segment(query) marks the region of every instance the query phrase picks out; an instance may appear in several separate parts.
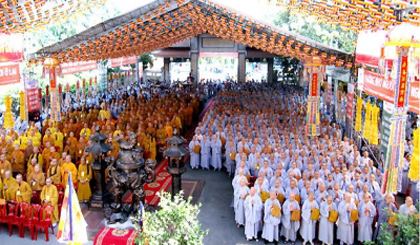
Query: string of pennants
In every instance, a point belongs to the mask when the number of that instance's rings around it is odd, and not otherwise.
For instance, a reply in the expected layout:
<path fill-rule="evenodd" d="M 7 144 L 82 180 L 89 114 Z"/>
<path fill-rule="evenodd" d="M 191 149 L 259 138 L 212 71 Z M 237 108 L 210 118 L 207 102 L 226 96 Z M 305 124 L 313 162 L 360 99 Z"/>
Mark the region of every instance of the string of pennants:
<path fill-rule="evenodd" d="M 55 1 L 43 0 L 0 0 L 0 33 L 4 33 L 8 34 L 13 33 L 20 33 L 37 31 L 43 28 L 48 24 L 52 22 L 57 22 L 64 21 L 71 18 L 75 18 L 76 16 L 84 13 L 92 8 L 101 6 L 107 0 L 59 0 Z"/>
<path fill-rule="evenodd" d="M 344 30 L 350 30 L 356 32 L 367 29 L 378 30 L 382 29 L 386 30 L 396 25 L 406 22 L 419 26 L 420 24 L 420 0 L 276 0 L 265 0 L 269 4 L 275 4 L 290 12 L 304 17 L 313 16 L 321 23 L 330 24 L 334 26 L 340 26 Z"/>
<path fill-rule="evenodd" d="M 324 64 L 350 68 L 353 62 L 351 56 L 341 52 L 317 45 L 307 40 L 298 40 L 294 37 L 285 35 L 275 27 L 265 26 L 209 1 L 205 3 L 200 1 L 178 0 L 168 0 L 153 10 L 124 25 L 108 33 L 89 40 L 81 44 L 50 56 L 56 58 L 62 62 L 97 60 L 138 55 L 169 47 L 184 40 L 206 32 L 219 37 L 275 54 L 305 60 L 312 56 L 319 56 Z M 45 58 L 41 53 L 37 58 L 29 61 L 30 64 L 42 63 Z"/>

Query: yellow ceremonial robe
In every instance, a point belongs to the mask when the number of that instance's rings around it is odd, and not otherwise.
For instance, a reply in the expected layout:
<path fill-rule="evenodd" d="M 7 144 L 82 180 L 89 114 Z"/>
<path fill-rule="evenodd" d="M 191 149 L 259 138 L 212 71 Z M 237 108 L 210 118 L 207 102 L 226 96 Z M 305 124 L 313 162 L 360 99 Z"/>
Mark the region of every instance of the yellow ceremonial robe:
<path fill-rule="evenodd" d="M 79 165 L 78 176 L 79 181 L 78 184 L 78 188 L 77 193 L 79 201 L 89 200 L 92 194 L 91 195 L 90 181 L 92 178 L 92 170 L 90 164 L 81 164 Z M 86 181 L 86 183 L 82 183 L 82 181 Z"/>
<path fill-rule="evenodd" d="M 12 167 L 9 161 L 5 160 L 4 162 L 0 162 L 0 177 L 3 179 L 5 179 L 5 175 L 6 171 L 12 171 Z"/>
<path fill-rule="evenodd" d="M 42 140 L 44 147 L 48 141 L 49 143 L 50 141 L 51 146 L 54 146 L 55 145 L 55 141 L 53 136 L 52 135 L 48 136 L 46 134 L 43 138 L 43 142 Z"/>
<path fill-rule="evenodd" d="M 20 184 L 16 182 L 12 188 L 12 192 L 14 193 L 15 199 L 18 203 L 25 202 L 29 203 L 30 205 L 32 190 L 28 183 L 22 180 Z"/>
<path fill-rule="evenodd" d="M 54 136 L 53 134 L 55 144 L 54 145 L 55 147 L 59 147 L 59 151 L 62 152 L 63 150 L 63 143 L 64 135 L 60 132 L 58 131 L 54 133 Z"/>
<path fill-rule="evenodd" d="M 12 161 L 12 168 L 14 171 L 18 171 L 22 174 L 25 173 L 24 162 L 24 153 L 19 150 L 13 152 L 11 157 Z"/>
<path fill-rule="evenodd" d="M 61 184 L 61 170 L 60 166 L 56 165 L 57 166 L 50 166 L 50 167 L 47 172 L 47 178 L 51 178 L 53 182 L 53 184 Z"/>
<path fill-rule="evenodd" d="M 173 136 L 173 128 L 170 126 L 165 126 L 165 130 L 167 134 L 168 139 L 169 138 L 172 138 Z"/>
<path fill-rule="evenodd" d="M 45 177 L 43 173 L 41 172 L 37 172 L 39 173 L 32 172 L 27 178 L 28 183 L 30 183 L 31 189 L 37 191 L 41 191 L 43 187 L 45 184 Z"/>
<path fill-rule="evenodd" d="M 42 169 L 43 164 L 43 157 L 41 153 L 36 153 L 38 154 L 31 154 L 30 156 L 27 165 L 28 163 L 28 167 L 30 165 L 33 158 L 36 158 L 37 159 L 37 163 L 38 163 Z"/>
<path fill-rule="evenodd" d="M 0 199 L 3 199 L 3 185 L 2 178 L 0 178 L 0 191 L 1 189 L 0 194 Z"/>
<path fill-rule="evenodd" d="M 3 178 L 3 189 L 2 187 L 3 193 L 3 198 L 7 201 L 16 199 L 15 198 L 15 196 L 13 192 L 12 188 L 16 183 L 16 182 L 15 178 L 11 177 L 8 179 Z M 6 186 L 9 188 L 6 190 L 4 190 L 5 185 Z"/>
<path fill-rule="evenodd" d="M 58 203 L 59 196 L 58 194 L 57 187 L 53 185 L 49 185 L 51 186 L 45 186 L 42 188 L 41 195 L 42 204 L 45 205 L 51 205 L 55 207 L 53 214 L 51 218 L 52 219 L 52 223 L 56 223 L 58 220 L 59 216 Z"/>
<path fill-rule="evenodd" d="M 65 162 L 61 167 L 62 185 L 65 189 L 66 187 L 69 173 L 73 174 L 72 175 L 72 180 L 73 184 L 77 183 L 77 178 L 78 170 L 77 170 L 75 165 L 71 162 Z M 68 173 L 64 173 L 67 169 Z"/>

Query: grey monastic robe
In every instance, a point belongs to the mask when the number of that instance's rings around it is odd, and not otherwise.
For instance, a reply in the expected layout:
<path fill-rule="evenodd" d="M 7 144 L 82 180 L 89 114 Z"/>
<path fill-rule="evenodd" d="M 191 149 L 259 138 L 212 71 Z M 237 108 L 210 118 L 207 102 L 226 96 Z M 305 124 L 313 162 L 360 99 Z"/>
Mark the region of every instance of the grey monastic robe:
<path fill-rule="evenodd" d="M 273 200 L 269 199 L 265 201 L 264 208 L 264 223 L 262 237 L 263 238 L 270 242 L 277 241 L 279 240 L 279 226 L 281 219 L 281 211 L 279 217 L 274 217 L 276 216 L 271 215 L 271 211 L 272 205 L 273 204 L 281 208 L 281 205 L 277 199 Z"/>
<path fill-rule="evenodd" d="M 376 214 L 376 209 L 372 202 L 369 201 L 368 203 L 362 202 L 359 205 L 358 211 L 359 213 L 359 223 L 358 236 L 358 240 L 363 243 L 363 242 L 368 241 L 372 241 L 373 232 L 372 229 L 372 225 L 374 218 Z M 366 210 L 366 208 L 369 208 L 369 211 Z"/>
<path fill-rule="evenodd" d="M 294 209 L 300 210 L 300 206 L 296 200 L 292 202 L 288 199 L 284 202 L 283 207 L 282 224 L 281 235 L 285 237 L 286 241 L 288 240 L 295 241 L 296 239 L 296 234 L 299 229 L 300 225 L 300 221 L 292 221 L 290 220 L 291 216 L 291 208 L 289 207 L 293 206 Z"/>
<path fill-rule="evenodd" d="M 357 208 L 353 201 L 348 204 L 344 201 L 343 201 L 339 204 L 338 208 L 339 218 L 338 222 L 337 237 L 341 242 L 349 244 L 353 244 L 354 242 L 354 222 L 351 222 L 350 213 L 347 209 L 347 205 L 349 205 L 350 209 L 353 210 L 357 210 Z"/>
<path fill-rule="evenodd" d="M 263 204 L 260 198 L 256 193 L 253 197 L 249 195 L 246 199 L 244 204 L 245 210 L 245 235 L 247 239 L 251 239 L 259 237 L 258 236 L 258 232 L 261 231 L 262 225 L 262 216 Z M 253 206 L 252 204 L 252 199 L 254 202 Z"/>
<path fill-rule="evenodd" d="M 327 201 L 325 201 L 321 203 L 320 214 L 320 219 L 319 228 L 320 226 L 319 233 L 319 240 L 324 243 L 331 244 L 333 244 L 334 240 L 334 223 L 328 221 L 329 215 L 329 207 Z M 331 204 L 331 209 L 333 210 L 337 210 L 337 206 L 333 201 Z"/>

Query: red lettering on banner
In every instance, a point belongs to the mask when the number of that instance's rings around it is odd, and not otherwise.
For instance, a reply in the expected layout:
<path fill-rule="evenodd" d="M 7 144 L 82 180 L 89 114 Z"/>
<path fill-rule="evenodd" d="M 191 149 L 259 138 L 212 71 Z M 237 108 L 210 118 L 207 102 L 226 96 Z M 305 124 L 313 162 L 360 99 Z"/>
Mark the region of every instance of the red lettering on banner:
<path fill-rule="evenodd" d="M 407 78 L 407 63 L 408 57 L 406 56 L 402 56 L 401 59 L 402 65 L 401 63 L 400 77 L 399 88 L 398 92 L 399 96 L 397 103 L 397 107 L 404 107 L 405 103 L 406 86 Z"/>
<path fill-rule="evenodd" d="M 0 66 L 0 85 L 5 85 L 9 84 L 18 83 L 20 82 L 20 77 L 19 64 L 17 63 L 15 64 L 13 64 L 4 66 Z"/>
<path fill-rule="evenodd" d="M 135 56 L 131 56 L 129 57 L 123 57 L 112 59 L 111 60 L 111 67 L 113 68 L 127 65 L 136 63 L 137 61 L 137 57 Z"/>
<path fill-rule="evenodd" d="M 311 96 L 316 97 L 318 93 L 318 86 L 317 88 L 318 82 L 318 75 L 317 73 L 313 73 L 312 76 L 311 94 Z"/>
<path fill-rule="evenodd" d="M 390 77 L 385 77 L 382 75 L 366 70 L 364 70 L 364 78 L 363 91 L 371 95 L 381 99 L 390 103 L 394 103 L 396 90 L 395 87 L 395 82 L 392 81 Z M 409 110 L 417 114 L 420 114 L 420 84 L 419 80 L 414 80 L 410 82 L 409 93 Z M 406 82 L 405 89 L 407 89 L 407 84 Z"/>
<path fill-rule="evenodd" d="M 79 62 L 70 62 L 62 63 L 61 66 L 63 75 L 72 74 L 86 71 L 93 70 L 97 69 L 97 62 L 95 61 L 81 61 Z"/>

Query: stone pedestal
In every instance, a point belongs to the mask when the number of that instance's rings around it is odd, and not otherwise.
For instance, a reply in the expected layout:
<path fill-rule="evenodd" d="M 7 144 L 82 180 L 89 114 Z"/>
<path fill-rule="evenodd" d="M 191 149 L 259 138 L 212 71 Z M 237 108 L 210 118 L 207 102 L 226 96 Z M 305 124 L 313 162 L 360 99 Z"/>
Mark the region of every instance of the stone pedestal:
<path fill-rule="evenodd" d="M 104 175 L 104 171 L 101 164 L 99 162 L 98 164 L 94 164 L 92 165 L 92 169 L 96 183 L 96 188 L 97 188 L 92 195 L 91 202 L 91 208 L 94 209 L 102 210 L 103 206 L 103 189 L 105 186 L 105 182 L 103 177 Z"/>
<path fill-rule="evenodd" d="M 172 176 L 172 196 L 179 193 L 182 190 L 181 175 L 186 172 L 186 168 L 185 167 L 179 168 L 172 168 L 168 167 L 168 171 Z"/>

